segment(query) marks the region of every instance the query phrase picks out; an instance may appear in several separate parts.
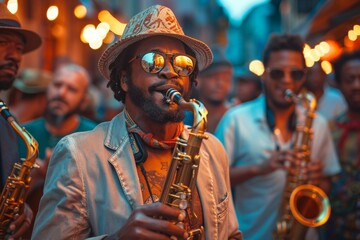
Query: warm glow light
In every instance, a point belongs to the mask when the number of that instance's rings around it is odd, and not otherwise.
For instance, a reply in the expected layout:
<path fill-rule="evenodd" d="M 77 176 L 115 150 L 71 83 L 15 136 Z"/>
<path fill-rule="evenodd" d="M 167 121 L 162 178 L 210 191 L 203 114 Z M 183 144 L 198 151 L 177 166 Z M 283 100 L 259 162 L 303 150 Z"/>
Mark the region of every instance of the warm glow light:
<path fill-rule="evenodd" d="M 58 7 L 54 5 L 52 6 L 50 6 L 47 11 L 47 16 L 48 20 L 52 21 L 56 19 L 58 17 L 59 11 Z"/>
<path fill-rule="evenodd" d="M 349 49 L 352 49 L 354 47 L 355 43 L 355 42 L 350 40 L 347 35 L 346 37 L 345 35 L 343 42 L 344 42 L 344 46 Z"/>
<path fill-rule="evenodd" d="M 88 43 L 88 42 L 85 38 L 83 32 L 83 30 L 80 35 L 80 40 L 84 43 Z"/>
<path fill-rule="evenodd" d="M 322 56 L 326 53 L 323 52 L 323 50 L 320 44 L 319 44 L 315 46 L 314 50 L 316 51 L 317 55 L 321 57 Z"/>
<path fill-rule="evenodd" d="M 112 43 L 115 39 L 115 37 L 114 33 L 113 33 L 110 31 L 109 31 L 106 36 L 103 40 L 103 43 L 108 44 Z"/>
<path fill-rule="evenodd" d="M 307 44 L 305 44 L 303 51 L 303 53 L 306 57 L 308 55 L 310 50 L 311 50 L 311 47 Z"/>
<path fill-rule="evenodd" d="M 96 34 L 95 26 L 93 24 L 89 24 L 87 25 L 86 25 L 83 29 L 81 33 L 81 38 L 84 43 L 89 43 L 91 40 Z"/>
<path fill-rule="evenodd" d="M 96 28 L 96 31 L 99 36 L 103 39 L 105 38 L 110 29 L 110 27 L 108 23 L 106 22 L 101 22 L 101 24 L 100 22 Z"/>
<path fill-rule="evenodd" d="M 18 4 L 17 0 L 9 0 L 7 4 L 7 7 L 9 11 L 13 14 L 15 14 L 17 12 L 18 8 Z"/>
<path fill-rule="evenodd" d="M 65 33 L 66 31 L 63 26 L 64 25 L 56 24 L 51 30 L 52 35 L 58 38 L 62 37 Z"/>
<path fill-rule="evenodd" d="M 90 41 L 89 44 L 90 48 L 95 49 L 93 50 L 99 49 L 102 45 L 102 40 L 99 36 L 95 35 Z"/>
<path fill-rule="evenodd" d="M 353 26 L 353 29 L 356 35 L 359 36 L 360 36 L 360 25 L 357 25 L 357 24 Z"/>
<path fill-rule="evenodd" d="M 112 32 L 118 35 L 122 35 L 123 32 L 125 28 L 126 24 L 120 22 L 114 17 L 106 10 L 102 10 L 98 15 L 98 19 L 102 22 L 104 22 L 108 23 Z"/>
<path fill-rule="evenodd" d="M 85 6 L 83 5 L 79 5 L 77 6 L 76 6 L 74 10 L 74 14 L 77 18 L 81 19 L 85 17 L 87 13 L 87 10 Z"/>
<path fill-rule="evenodd" d="M 351 41 L 355 41 L 357 39 L 357 35 L 354 30 L 349 30 L 348 33 L 348 37 Z"/>
<path fill-rule="evenodd" d="M 323 42 L 319 42 L 321 43 L 319 44 L 321 48 L 323 53 L 326 54 L 330 51 L 330 45 L 325 41 L 321 41 Z"/>
<path fill-rule="evenodd" d="M 310 50 L 310 56 L 313 61 L 316 62 L 320 60 L 320 55 L 319 57 L 318 51 L 314 50 L 316 49 L 311 49 L 313 50 Z"/>
<path fill-rule="evenodd" d="M 332 66 L 330 62 L 325 60 L 326 61 L 322 61 L 321 64 L 321 66 L 323 70 L 326 74 L 330 74 L 332 71 Z"/>
<path fill-rule="evenodd" d="M 334 59 L 335 59 L 341 54 L 342 50 L 341 46 L 336 41 L 332 40 L 327 40 L 326 42 L 328 43 L 329 47 L 329 52 L 322 57 L 322 60 L 326 60 L 331 61 Z"/>
<path fill-rule="evenodd" d="M 263 63 L 259 60 L 254 60 L 250 62 L 249 66 L 249 70 L 255 74 L 259 76 L 261 76 L 264 72 L 264 67 Z"/>
<path fill-rule="evenodd" d="M 315 63 L 311 57 L 310 56 L 305 58 L 305 62 L 307 67 L 312 67 L 314 64 Z"/>

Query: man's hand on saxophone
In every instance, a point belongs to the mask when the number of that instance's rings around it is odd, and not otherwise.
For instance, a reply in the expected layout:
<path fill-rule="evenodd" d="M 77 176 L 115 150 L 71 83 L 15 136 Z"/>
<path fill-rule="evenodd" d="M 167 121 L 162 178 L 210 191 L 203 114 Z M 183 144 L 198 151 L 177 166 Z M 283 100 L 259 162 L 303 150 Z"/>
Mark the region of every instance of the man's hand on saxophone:
<path fill-rule="evenodd" d="M 271 151 L 270 155 L 269 160 L 264 162 L 258 166 L 258 171 L 260 175 L 264 175 L 272 172 L 279 169 L 284 169 L 293 174 L 301 168 L 301 180 L 310 184 L 319 186 L 324 178 L 323 173 L 323 169 L 324 165 L 321 161 L 315 160 L 317 161 L 310 161 L 304 165 L 302 158 L 301 153 L 297 153 L 292 150 L 282 150 L 278 151 Z"/>
<path fill-rule="evenodd" d="M 288 170 L 291 162 L 295 162 L 296 161 L 296 157 L 294 151 L 290 150 L 279 150 L 274 151 L 271 151 L 270 154 L 269 161 L 265 161 L 259 165 L 261 175 L 264 175 L 272 172 L 276 170 L 281 169 Z"/>
<path fill-rule="evenodd" d="M 24 234 L 31 225 L 31 223 L 33 219 L 33 213 L 30 207 L 26 204 L 24 206 L 24 210 L 22 214 L 16 217 L 14 218 L 16 218 L 9 226 L 8 232 L 12 233 L 9 238 L 9 240 L 17 239 L 24 235 Z"/>
<path fill-rule="evenodd" d="M 185 239 L 188 237 L 188 233 L 183 229 L 173 224 L 173 221 L 183 221 L 185 217 L 180 211 L 180 210 L 166 205 L 159 202 L 155 203 L 141 206 L 135 209 L 129 217 L 127 222 L 119 231 L 105 239 L 107 240 L 118 239 L 150 239 L 169 239 L 170 236 L 175 237 L 178 239 Z"/>
<path fill-rule="evenodd" d="M 296 171 L 294 170 L 300 167 L 301 167 L 301 171 L 302 179 L 309 184 L 312 184 L 318 186 L 323 178 L 324 178 L 323 171 L 324 164 L 320 161 L 310 161 L 304 166 L 302 166 L 301 159 L 297 159 L 294 163 L 295 165 L 294 167 L 289 170 L 292 171 Z"/>

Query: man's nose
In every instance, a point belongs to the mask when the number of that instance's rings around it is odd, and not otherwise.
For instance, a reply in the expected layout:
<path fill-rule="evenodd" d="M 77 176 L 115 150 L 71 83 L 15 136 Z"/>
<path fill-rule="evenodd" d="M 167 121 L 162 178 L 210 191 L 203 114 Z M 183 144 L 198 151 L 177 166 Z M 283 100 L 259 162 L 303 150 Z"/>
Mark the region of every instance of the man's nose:
<path fill-rule="evenodd" d="M 22 51 L 18 49 L 17 45 L 15 43 L 9 42 L 11 43 L 8 43 L 7 47 L 5 51 L 6 51 L 6 55 L 8 59 L 12 59 L 12 60 L 17 62 L 17 63 L 21 61 L 22 55 Z"/>
<path fill-rule="evenodd" d="M 64 97 L 65 96 L 67 92 L 67 88 L 64 86 L 59 86 L 58 88 L 58 92 L 57 90 L 59 96 Z"/>
<path fill-rule="evenodd" d="M 165 65 L 163 69 L 160 71 L 159 76 L 165 77 L 165 78 L 169 79 L 174 78 L 179 76 L 175 70 L 172 64 L 168 59 L 166 62 L 165 60 Z"/>
<path fill-rule="evenodd" d="M 296 81 L 292 78 L 291 73 L 290 71 L 284 71 L 284 76 L 282 80 L 287 83 L 293 83 L 291 82 Z"/>

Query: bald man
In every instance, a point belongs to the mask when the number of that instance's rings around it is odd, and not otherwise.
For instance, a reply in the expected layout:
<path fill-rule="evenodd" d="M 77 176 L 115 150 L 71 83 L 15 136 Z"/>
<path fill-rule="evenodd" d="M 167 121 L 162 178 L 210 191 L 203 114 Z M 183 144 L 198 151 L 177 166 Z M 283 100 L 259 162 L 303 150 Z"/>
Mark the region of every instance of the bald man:
<path fill-rule="evenodd" d="M 52 150 L 61 138 L 72 133 L 91 130 L 97 125 L 94 122 L 81 116 L 80 112 L 86 103 L 87 94 L 90 83 L 90 79 L 86 70 L 81 66 L 73 64 L 67 64 L 62 66 L 55 71 L 53 80 L 49 85 L 46 95 L 47 99 L 47 104 L 44 116 L 23 125 L 37 140 L 39 144 L 39 160 L 37 161 L 41 168 L 33 170 L 33 180 L 30 187 L 28 202 L 35 215 L 39 201 L 42 194 L 43 184 L 46 174 L 48 161 L 50 158 Z M 26 147 L 20 147 L 20 152 L 21 158 L 25 156 Z"/>

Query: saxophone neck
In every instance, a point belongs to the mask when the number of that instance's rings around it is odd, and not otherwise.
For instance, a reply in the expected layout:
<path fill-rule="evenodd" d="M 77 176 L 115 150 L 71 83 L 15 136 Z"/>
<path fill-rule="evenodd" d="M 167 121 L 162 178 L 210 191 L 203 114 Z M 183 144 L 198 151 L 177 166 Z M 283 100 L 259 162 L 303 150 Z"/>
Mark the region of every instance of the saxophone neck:
<path fill-rule="evenodd" d="M 200 101 L 193 99 L 191 99 L 189 103 L 191 106 L 193 112 L 194 118 L 192 129 L 192 132 L 201 133 L 201 134 L 205 132 L 207 127 L 207 116 L 208 112 L 204 105 Z"/>
<path fill-rule="evenodd" d="M 27 149 L 27 152 L 26 161 L 27 159 L 30 165 L 34 164 L 36 159 L 38 155 L 38 143 L 32 135 L 24 128 L 20 126 L 10 112 L 6 104 L 0 98 L 0 113 L 5 120 L 7 121 L 17 134 L 23 140 L 25 144 Z"/>
<path fill-rule="evenodd" d="M 195 99 L 191 99 L 188 103 L 178 91 L 172 88 L 169 89 L 162 93 L 166 99 L 167 102 L 174 102 L 179 105 L 180 109 L 192 111 L 194 118 L 192 129 L 192 132 L 200 133 L 201 134 L 205 132 L 206 131 L 207 123 L 207 116 L 208 112 L 203 103 Z"/>
<path fill-rule="evenodd" d="M 316 98 L 312 92 L 305 90 L 307 89 L 302 89 L 299 94 L 296 94 L 291 91 L 293 90 L 287 89 L 286 89 L 284 93 L 286 99 L 288 99 L 296 104 L 298 104 L 302 106 L 309 112 L 315 112 L 317 104 Z"/>

